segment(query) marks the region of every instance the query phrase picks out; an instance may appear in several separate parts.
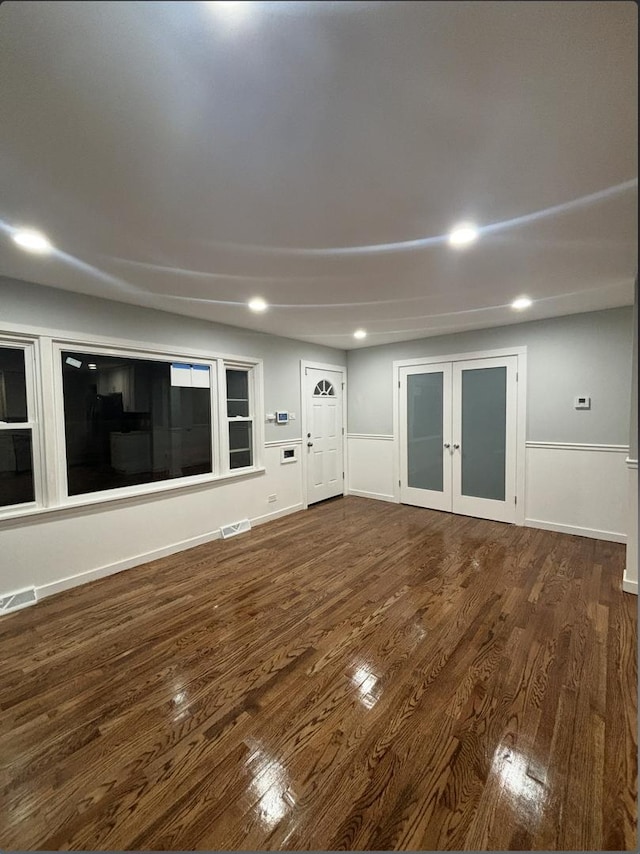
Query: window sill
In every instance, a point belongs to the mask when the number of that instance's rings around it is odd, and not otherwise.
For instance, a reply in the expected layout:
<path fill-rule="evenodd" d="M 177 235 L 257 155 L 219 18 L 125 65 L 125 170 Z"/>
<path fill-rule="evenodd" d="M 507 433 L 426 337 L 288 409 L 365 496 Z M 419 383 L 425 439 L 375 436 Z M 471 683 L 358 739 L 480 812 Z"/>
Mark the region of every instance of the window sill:
<path fill-rule="evenodd" d="M 120 491 L 116 494 L 91 493 L 84 496 L 75 496 L 56 506 L 23 506 L 14 510 L 0 511 L 0 527 L 6 522 L 14 522 L 42 516 L 80 511 L 96 506 L 118 502 L 127 502 L 134 503 L 150 498 L 180 491 L 193 491 L 226 482 L 265 473 L 266 469 L 263 465 L 240 469 L 220 475 L 200 476 L 196 478 L 182 479 L 178 482 L 167 481 L 152 485 L 146 485 L 134 491 L 124 493 Z"/>

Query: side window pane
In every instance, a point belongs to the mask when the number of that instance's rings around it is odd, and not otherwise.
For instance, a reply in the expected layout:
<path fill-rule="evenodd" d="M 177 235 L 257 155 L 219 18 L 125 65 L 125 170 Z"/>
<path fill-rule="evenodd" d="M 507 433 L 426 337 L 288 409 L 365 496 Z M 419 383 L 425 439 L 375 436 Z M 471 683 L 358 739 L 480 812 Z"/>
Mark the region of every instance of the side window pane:
<path fill-rule="evenodd" d="M 240 421 L 238 422 L 230 422 L 229 429 L 230 469 L 252 466 L 252 423 L 249 421 Z"/>
<path fill-rule="evenodd" d="M 226 373 L 227 399 L 227 415 L 229 419 L 229 469 L 237 469 L 253 466 L 253 437 L 251 413 L 249 370 L 238 368 L 227 368 Z"/>
<path fill-rule="evenodd" d="M 35 500 L 33 469 L 32 436 L 31 429 L 0 430 L 0 506 L 7 506 L 31 502 Z"/>
<path fill-rule="evenodd" d="M 23 423 L 28 421 L 27 410 L 25 366 L 25 357 L 23 349 L 16 348 L 0 347 L 0 421 L 11 423 Z"/>
<path fill-rule="evenodd" d="M 245 370 L 239 370 L 227 369 L 226 373 L 227 385 L 227 413 L 228 417 L 249 417 L 249 409 L 248 372 Z"/>
<path fill-rule="evenodd" d="M 171 363 L 152 360 L 69 352 L 62 352 L 62 360 L 68 484 L 70 496 L 212 472 L 210 391 L 208 387 L 184 387 L 184 379 L 172 378 Z"/>

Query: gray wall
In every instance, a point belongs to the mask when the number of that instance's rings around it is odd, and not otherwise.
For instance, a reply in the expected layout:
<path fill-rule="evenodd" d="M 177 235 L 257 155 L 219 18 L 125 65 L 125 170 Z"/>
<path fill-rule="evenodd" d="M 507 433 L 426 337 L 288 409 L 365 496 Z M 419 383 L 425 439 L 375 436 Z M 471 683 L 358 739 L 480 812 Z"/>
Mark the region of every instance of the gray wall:
<path fill-rule="evenodd" d="M 5 322 L 34 327 L 42 327 L 77 334 L 79 338 L 87 334 L 153 343 L 175 349 L 177 356 L 185 349 L 213 351 L 225 354 L 248 356 L 262 359 L 264 363 L 264 387 L 266 412 L 282 409 L 296 412 L 297 420 L 286 425 L 266 424 L 266 440 L 299 438 L 301 434 L 301 417 L 299 361 L 303 359 L 333 364 L 346 364 L 346 357 L 343 351 L 242 329 L 68 292 L 0 277 L 0 330 Z"/>
<path fill-rule="evenodd" d="M 349 433 L 392 434 L 392 364 L 394 360 L 451 354 L 526 345 L 528 357 L 527 439 L 533 441 L 569 442 L 603 444 L 627 444 L 629 439 L 632 344 L 632 307 L 623 307 L 609 310 L 569 316 L 350 351 L 348 355 Z M 592 397 L 592 410 L 574 410 L 574 396 L 584 393 Z"/>

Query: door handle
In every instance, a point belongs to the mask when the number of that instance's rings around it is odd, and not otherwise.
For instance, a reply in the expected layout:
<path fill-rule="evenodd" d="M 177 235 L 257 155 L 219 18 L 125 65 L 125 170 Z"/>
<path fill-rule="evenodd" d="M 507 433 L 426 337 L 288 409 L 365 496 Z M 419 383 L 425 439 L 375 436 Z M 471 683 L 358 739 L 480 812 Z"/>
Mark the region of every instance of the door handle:
<path fill-rule="evenodd" d="M 454 449 L 458 449 L 460 448 L 460 444 L 454 443 L 453 447 Z"/>
<path fill-rule="evenodd" d="M 307 447 L 311 447 L 313 446 L 313 442 L 307 442 Z"/>
<path fill-rule="evenodd" d="M 444 443 L 444 448 L 449 449 L 451 447 L 450 444 L 451 443 Z"/>

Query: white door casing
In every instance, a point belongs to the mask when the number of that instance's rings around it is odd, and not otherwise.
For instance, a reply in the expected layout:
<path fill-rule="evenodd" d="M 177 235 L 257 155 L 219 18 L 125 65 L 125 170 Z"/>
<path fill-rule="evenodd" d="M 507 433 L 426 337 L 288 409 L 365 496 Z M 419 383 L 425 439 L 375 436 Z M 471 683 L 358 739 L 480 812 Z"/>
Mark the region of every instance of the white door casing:
<path fill-rule="evenodd" d="M 344 493 L 344 429 L 343 422 L 344 372 L 339 368 L 310 367 L 303 364 L 302 378 L 304 409 L 302 447 L 306 502 L 309 505 Z"/>

